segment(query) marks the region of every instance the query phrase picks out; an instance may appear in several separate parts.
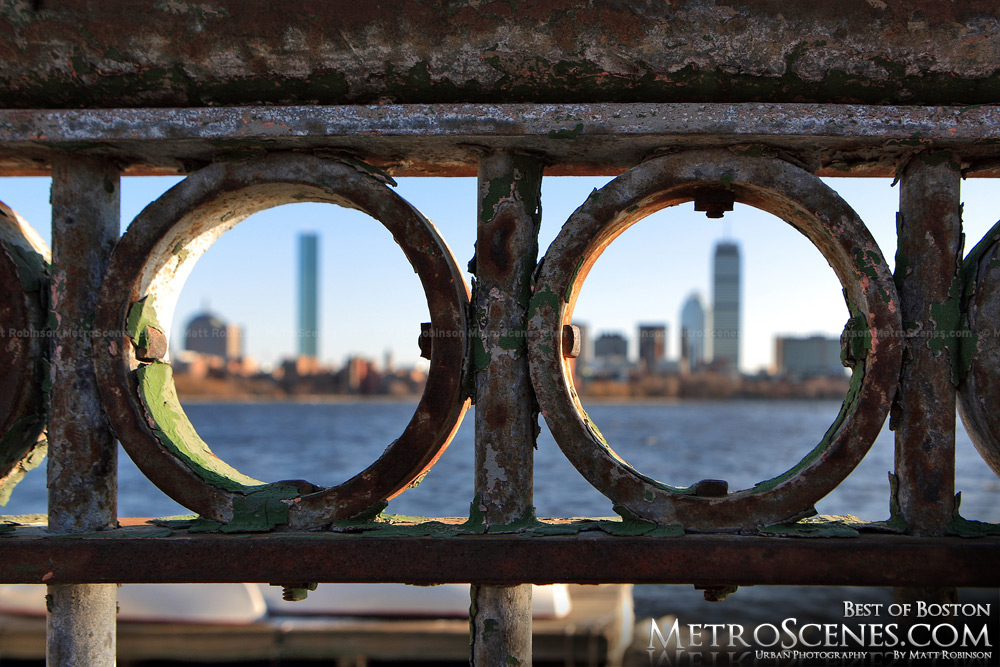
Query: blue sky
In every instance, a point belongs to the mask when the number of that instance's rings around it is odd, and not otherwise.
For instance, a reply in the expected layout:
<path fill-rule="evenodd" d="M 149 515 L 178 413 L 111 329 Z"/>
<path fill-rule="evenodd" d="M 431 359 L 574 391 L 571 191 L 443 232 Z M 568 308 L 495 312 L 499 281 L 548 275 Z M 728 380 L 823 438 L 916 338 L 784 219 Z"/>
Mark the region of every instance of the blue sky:
<path fill-rule="evenodd" d="M 175 334 L 206 305 L 225 320 L 245 326 L 247 352 L 265 363 L 274 363 L 295 352 L 297 235 L 303 231 L 318 231 L 321 245 L 321 360 L 338 366 L 349 353 L 380 359 L 388 349 L 403 366 L 419 363 L 416 343 L 420 322 L 430 319 L 417 278 L 387 231 L 378 222 L 358 212 L 324 204 L 296 204 L 258 213 L 224 235 L 199 261 L 181 294 L 174 320 Z M 743 261 L 742 368 L 750 373 L 773 363 L 774 335 L 839 334 L 847 317 L 839 283 L 821 255 L 805 238 L 781 220 L 741 204 L 721 221 L 708 219 L 687 203 L 643 219 L 614 242 L 598 261 L 582 289 L 573 319 L 588 324 L 593 335 L 616 330 L 630 338 L 630 355 L 635 356 L 635 329 L 639 321 L 668 324 L 668 357 L 678 355 L 678 316 L 683 301 L 694 290 L 710 298 L 710 265 L 714 242 L 727 235 L 741 245 Z M 476 179 L 401 178 L 396 190 L 435 223 L 463 269 L 472 255 L 476 220 Z M 885 179 L 830 179 L 826 180 L 864 219 L 891 266 L 893 262 L 898 191 Z M 542 254 L 568 217 L 605 178 L 547 177 L 543 181 Z M 0 200 L 21 214 L 49 242 L 49 180 L 42 178 L 0 178 Z M 999 216 L 990 197 L 991 180 L 973 179 L 962 182 L 967 252 L 988 230 Z M 122 202 L 123 230 L 142 208 L 179 180 L 174 178 L 135 177 L 123 179 Z"/>

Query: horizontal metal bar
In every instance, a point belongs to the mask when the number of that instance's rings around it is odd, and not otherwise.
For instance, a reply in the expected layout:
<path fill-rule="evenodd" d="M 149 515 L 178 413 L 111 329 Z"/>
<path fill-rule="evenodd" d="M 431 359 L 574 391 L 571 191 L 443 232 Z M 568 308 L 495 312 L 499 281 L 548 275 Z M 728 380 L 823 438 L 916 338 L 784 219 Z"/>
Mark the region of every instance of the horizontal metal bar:
<path fill-rule="evenodd" d="M 230 535 L 177 533 L 159 538 L 156 529 L 122 529 L 84 536 L 64 537 L 17 535 L 0 538 L 0 583 L 136 583 L 283 582 L 389 582 L 423 584 L 458 582 L 498 585 L 525 583 L 641 583 L 719 585 L 805 585 L 994 587 L 1000 585 L 1000 538 L 921 538 L 867 533 L 855 538 L 807 538 L 689 535 L 678 537 L 614 536 L 593 532 L 570 535 L 535 537 L 514 534 L 443 537 L 367 536 L 363 534 L 283 533 Z"/>
<path fill-rule="evenodd" d="M 69 151 L 119 160 L 128 174 L 183 173 L 214 160 L 248 158 L 267 150 L 350 151 L 396 175 L 474 176 L 483 149 L 534 152 L 551 164 L 547 175 L 616 174 L 658 151 L 762 143 L 788 153 L 822 175 L 889 176 L 901 159 L 920 149 L 946 149 L 957 151 L 967 165 L 994 176 L 1000 161 L 1000 106 L 944 107 L 748 103 L 742 104 L 594 104 L 479 104 L 108 109 L 74 110 L 0 110 L 0 175 L 47 174 L 53 154 Z"/>

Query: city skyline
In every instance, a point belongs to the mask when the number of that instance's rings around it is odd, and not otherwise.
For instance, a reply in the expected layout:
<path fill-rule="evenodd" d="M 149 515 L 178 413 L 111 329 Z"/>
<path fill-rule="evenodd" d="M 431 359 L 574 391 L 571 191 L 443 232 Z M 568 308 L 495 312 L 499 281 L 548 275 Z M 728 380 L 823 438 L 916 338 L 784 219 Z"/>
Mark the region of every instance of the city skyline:
<path fill-rule="evenodd" d="M 227 320 L 244 326 L 246 352 L 267 366 L 295 353 L 295 251 L 297 234 L 321 229 L 325 239 L 319 254 L 323 270 L 319 308 L 329 314 L 320 339 L 321 363 L 357 354 L 379 359 L 390 348 L 401 365 L 419 364 L 419 323 L 429 321 L 425 299 L 417 277 L 383 226 L 362 213 L 326 204 L 302 203 L 265 211 L 248 219 L 226 234 L 199 260 L 180 295 L 174 317 L 176 333 L 209 301 Z M 625 232 L 607 248 L 586 279 L 572 319 L 591 323 L 593 329 L 631 331 L 635 322 L 674 321 L 692 290 L 710 295 L 708 263 L 713 242 L 723 235 L 724 223 L 707 219 L 687 203 L 653 214 Z M 740 204 L 724 218 L 745 255 L 741 342 L 741 371 L 752 372 L 772 364 L 775 335 L 839 335 L 848 317 L 840 283 L 818 251 L 797 230 L 765 213 Z M 477 194 L 475 178 L 401 178 L 395 191 L 434 221 L 463 271 L 474 250 Z M 864 219 L 890 267 L 894 266 L 897 193 L 889 179 L 841 179 L 826 179 Z M 582 177 L 544 177 L 542 189 L 543 214 L 539 243 L 541 257 L 571 213 L 610 178 Z M 27 177 L 0 180 L 0 200 L 18 212 L 49 242 L 49 178 Z M 962 182 L 967 252 L 996 222 L 988 179 L 969 179 Z M 123 178 L 121 215 L 123 228 L 149 203 L 180 179 L 163 177 Z M 666 343 L 667 355 L 679 357 L 679 336 L 671 335 Z"/>

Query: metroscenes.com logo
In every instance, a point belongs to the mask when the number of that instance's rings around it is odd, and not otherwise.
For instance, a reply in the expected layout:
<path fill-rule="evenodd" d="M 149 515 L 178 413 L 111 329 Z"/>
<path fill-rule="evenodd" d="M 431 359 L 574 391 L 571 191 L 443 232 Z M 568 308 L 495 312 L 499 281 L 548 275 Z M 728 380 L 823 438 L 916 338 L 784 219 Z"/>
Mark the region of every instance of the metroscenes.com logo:
<path fill-rule="evenodd" d="M 898 667 L 914 665 L 996 666 L 993 647 L 995 629 L 991 622 L 992 604 L 935 604 L 925 603 L 861 604 L 843 601 L 843 623 L 813 623 L 790 616 L 779 623 L 764 623 L 754 626 L 730 623 L 690 624 L 674 619 L 669 623 L 650 618 L 648 653 L 650 666 L 696 665 L 717 667 L 741 665 Z"/>

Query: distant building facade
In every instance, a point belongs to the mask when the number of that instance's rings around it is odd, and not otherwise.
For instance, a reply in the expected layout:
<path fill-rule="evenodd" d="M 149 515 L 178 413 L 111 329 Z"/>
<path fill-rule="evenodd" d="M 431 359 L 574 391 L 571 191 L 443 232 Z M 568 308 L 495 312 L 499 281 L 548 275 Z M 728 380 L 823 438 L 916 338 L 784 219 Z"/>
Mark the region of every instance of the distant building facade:
<path fill-rule="evenodd" d="M 641 324 L 638 328 L 639 341 L 638 345 L 639 363 L 640 370 L 649 373 L 657 373 L 665 360 L 666 350 L 667 328 L 666 324 Z"/>
<path fill-rule="evenodd" d="M 594 359 L 596 363 L 613 364 L 624 364 L 627 360 L 627 342 L 624 336 L 619 333 L 602 333 L 594 342 Z"/>
<path fill-rule="evenodd" d="M 299 301 L 298 352 L 300 356 L 314 358 L 318 357 L 319 327 L 319 257 L 318 250 L 319 242 L 318 235 L 310 232 L 299 236 Z"/>
<path fill-rule="evenodd" d="M 820 336 L 800 337 L 784 337 L 776 337 L 775 346 L 775 369 L 777 374 L 803 378 L 827 376 L 843 376 L 846 372 L 841 361 L 841 343 L 839 339 Z"/>
<path fill-rule="evenodd" d="M 226 323 L 217 316 L 206 312 L 198 315 L 191 320 L 186 328 L 185 345 L 185 350 L 204 355 L 217 357 L 226 361 L 243 358 L 243 335 L 241 327 Z"/>
<path fill-rule="evenodd" d="M 695 293 L 689 296 L 682 307 L 680 318 L 680 361 L 681 371 L 686 373 L 698 371 L 703 365 L 706 358 L 706 341 L 707 337 L 706 320 L 706 313 L 699 294 Z"/>
<path fill-rule="evenodd" d="M 740 361 L 741 261 L 739 247 L 734 242 L 722 241 L 715 246 L 712 275 L 713 281 L 712 325 L 712 362 L 715 367 L 735 373 L 739 368 Z"/>

